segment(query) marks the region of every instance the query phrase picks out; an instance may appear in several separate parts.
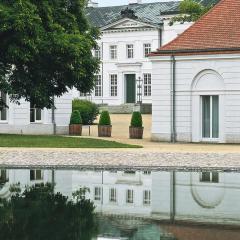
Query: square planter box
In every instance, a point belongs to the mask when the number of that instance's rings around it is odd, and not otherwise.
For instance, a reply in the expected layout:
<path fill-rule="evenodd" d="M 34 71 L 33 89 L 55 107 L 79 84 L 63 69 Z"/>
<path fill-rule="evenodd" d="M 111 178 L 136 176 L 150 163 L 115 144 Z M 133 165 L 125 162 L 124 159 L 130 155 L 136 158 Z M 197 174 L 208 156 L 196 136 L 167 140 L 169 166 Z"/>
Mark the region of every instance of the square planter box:
<path fill-rule="evenodd" d="M 71 124 L 73 125 L 69 125 L 69 135 L 81 136 L 82 134 L 82 125 L 80 124 Z"/>
<path fill-rule="evenodd" d="M 111 125 L 98 125 L 98 136 L 101 137 L 111 137 L 112 127 Z"/>
<path fill-rule="evenodd" d="M 144 128 L 142 127 L 129 127 L 129 135 L 130 139 L 141 139 L 143 138 L 143 134 Z"/>

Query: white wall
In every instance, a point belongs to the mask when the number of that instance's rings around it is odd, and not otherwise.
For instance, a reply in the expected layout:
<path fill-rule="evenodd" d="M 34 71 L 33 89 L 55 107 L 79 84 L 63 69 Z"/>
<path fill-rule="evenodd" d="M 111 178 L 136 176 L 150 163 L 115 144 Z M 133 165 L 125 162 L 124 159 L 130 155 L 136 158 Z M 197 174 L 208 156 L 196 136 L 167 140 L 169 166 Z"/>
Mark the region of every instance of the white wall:
<path fill-rule="evenodd" d="M 201 120 L 200 95 L 212 95 L 216 94 L 220 96 L 220 136 L 218 142 L 228 142 L 226 143 L 240 142 L 240 84 L 239 80 L 240 76 L 240 55 L 222 55 L 218 56 L 176 57 L 176 122 L 177 140 L 189 142 L 193 141 L 198 142 L 202 141 L 201 132 Z M 153 61 L 153 119 L 152 136 L 154 140 L 163 141 L 170 141 L 171 131 L 171 64 L 168 57 L 156 57 Z M 192 88 L 195 80 L 199 77 L 199 73 L 205 75 L 206 81 L 203 88 L 198 91 Z M 217 82 L 223 82 L 223 89 L 219 89 Z"/>

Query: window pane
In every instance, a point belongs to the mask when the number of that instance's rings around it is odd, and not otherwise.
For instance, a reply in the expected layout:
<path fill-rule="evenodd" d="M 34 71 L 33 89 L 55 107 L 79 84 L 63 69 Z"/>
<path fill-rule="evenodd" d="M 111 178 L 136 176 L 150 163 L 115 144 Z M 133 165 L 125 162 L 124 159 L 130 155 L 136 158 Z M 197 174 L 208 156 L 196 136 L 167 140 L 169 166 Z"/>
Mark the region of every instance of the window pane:
<path fill-rule="evenodd" d="M 219 96 L 212 96 L 212 137 L 215 138 L 219 138 Z"/>
<path fill-rule="evenodd" d="M 42 171 L 40 170 L 36 170 L 36 180 L 42 180 Z"/>
<path fill-rule="evenodd" d="M 210 96 L 203 96 L 202 99 L 202 134 L 203 138 L 210 138 Z"/>
<path fill-rule="evenodd" d="M 32 108 L 30 110 L 30 122 L 35 122 L 35 110 L 36 109 Z"/>
<path fill-rule="evenodd" d="M 30 170 L 30 179 L 31 181 L 35 180 L 35 174 L 34 170 Z"/>
<path fill-rule="evenodd" d="M 218 183 L 219 181 L 219 173 L 217 172 L 213 172 L 212 175 L 212 182 L 214 183 Z"/>
<path fill-rule="evenodd" d="M 36 121 L 41 121 L 42 119 L 42 115 L 41 117 L 42 113 L 42 110 L 38 108 L 36 110 Z"/>
<path fill-rule="evenodd" d="M 201 181 L 204 182 L 210 182 L 211 180 L 211 176 L 210 172 L 205 172 L 201 173 Z"/>

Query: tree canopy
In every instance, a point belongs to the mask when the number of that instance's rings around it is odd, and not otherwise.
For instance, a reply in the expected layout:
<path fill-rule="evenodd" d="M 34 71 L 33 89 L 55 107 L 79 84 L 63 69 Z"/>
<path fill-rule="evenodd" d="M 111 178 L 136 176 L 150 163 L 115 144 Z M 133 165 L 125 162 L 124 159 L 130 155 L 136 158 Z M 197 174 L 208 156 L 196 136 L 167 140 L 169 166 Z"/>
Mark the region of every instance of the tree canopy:
<path fill-rule="evenodd" d="M 197 20 L 206 13 L 213 7 L 213 4 L 207 5 L 208 6 L 203 5 L 199 2 L 197 2 L 193 0 L 183 0 L 180 4 L 179 9 L 180 11 L 180 15 L 176 16 L 173 17 L 170 22 L 169 25 L 173 25 L 176 22 L 184 23 L 185 22 L 194 22 Z"/>
<path fill-rule="evenodd" d="M 46 107 L 51 109 L 53 102 L 53 96 L 60 96 L 74 87 L 83 92 L 89 92 L 94 86 L 96 73 L 99 69 L 99 61 L 92 56 L 92 50 L 96 45 L 96 41 L 99 36 L 98 30 L 89 24 L 85 15 L 85 9 L 87 5 L 87 0 L 82 0 L 1 0 L 0 7 L 0 37 L 1 41 L 0 48 L 0 90 L 9 94 L 11 100 L 17 102 L 22 98 L 33 103 L 35 105 L 40 108 Z"/>

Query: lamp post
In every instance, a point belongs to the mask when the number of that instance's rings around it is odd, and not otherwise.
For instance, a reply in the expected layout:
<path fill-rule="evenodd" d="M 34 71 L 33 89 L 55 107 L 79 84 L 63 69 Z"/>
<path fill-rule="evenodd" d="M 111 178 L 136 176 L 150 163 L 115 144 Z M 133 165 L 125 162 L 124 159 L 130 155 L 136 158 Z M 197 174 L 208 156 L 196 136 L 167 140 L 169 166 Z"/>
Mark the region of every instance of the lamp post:
<path fill-rule="evenodd" d="M 143 81 L 141 77 L 140 76 L 137 80 L 137 105 L 138 103 L 141 107 L 142 103 L 142 87 Z"/>

